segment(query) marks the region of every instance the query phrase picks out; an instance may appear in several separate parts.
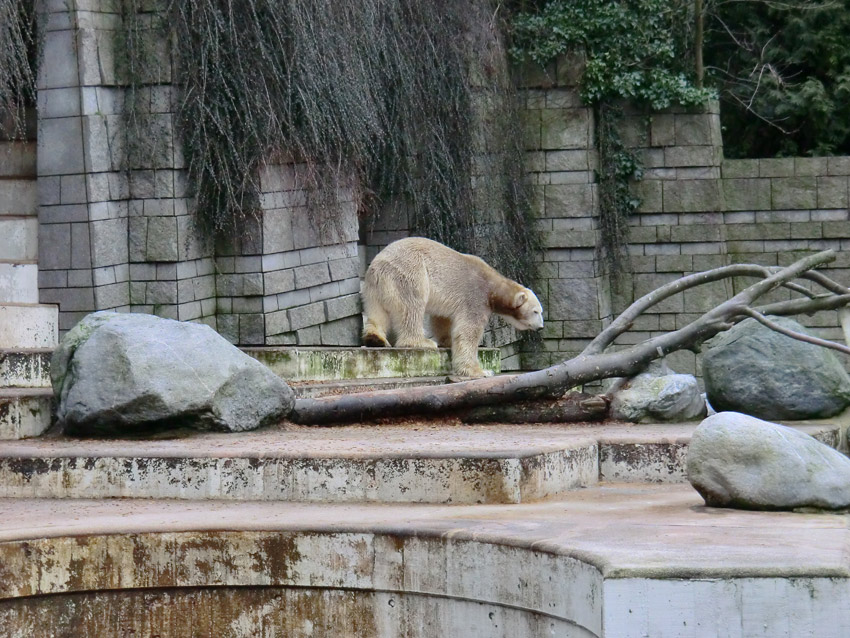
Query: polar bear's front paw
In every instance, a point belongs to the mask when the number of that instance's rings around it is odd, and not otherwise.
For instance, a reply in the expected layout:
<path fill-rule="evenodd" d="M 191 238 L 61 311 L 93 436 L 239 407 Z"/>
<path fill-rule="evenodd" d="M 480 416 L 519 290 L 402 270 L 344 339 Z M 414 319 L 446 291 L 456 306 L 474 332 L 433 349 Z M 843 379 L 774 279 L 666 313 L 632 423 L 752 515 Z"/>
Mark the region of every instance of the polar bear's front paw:
<path fill-rule="evenodd" d="M 420 339 L 399 339 L 396 346 L 402 348 L 433 349 L 437 349 L 438 345 L 434 340 L 426 338 L 422 338 Z"/>
<path fill-rule="evenodd" d="M 480 378 L 492 376 L 493 372 L 489 370 L 484 370 L 479 366 L 473 367 L 463 367 L 456 370 L 456 375 L 471 378 Z"/>

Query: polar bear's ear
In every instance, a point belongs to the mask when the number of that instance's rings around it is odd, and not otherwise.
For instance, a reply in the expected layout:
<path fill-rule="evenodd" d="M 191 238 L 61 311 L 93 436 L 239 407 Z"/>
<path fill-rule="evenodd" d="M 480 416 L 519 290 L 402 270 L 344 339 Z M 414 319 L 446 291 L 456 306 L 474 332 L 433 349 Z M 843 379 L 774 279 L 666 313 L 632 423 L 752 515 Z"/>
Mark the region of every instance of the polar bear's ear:
<path fill-rule="evenodd" d="M 521 291 L 516 294 L 514 301 L 514 308 L 518 308 L 524 304 L 527 300 L 527 292 Z"/>

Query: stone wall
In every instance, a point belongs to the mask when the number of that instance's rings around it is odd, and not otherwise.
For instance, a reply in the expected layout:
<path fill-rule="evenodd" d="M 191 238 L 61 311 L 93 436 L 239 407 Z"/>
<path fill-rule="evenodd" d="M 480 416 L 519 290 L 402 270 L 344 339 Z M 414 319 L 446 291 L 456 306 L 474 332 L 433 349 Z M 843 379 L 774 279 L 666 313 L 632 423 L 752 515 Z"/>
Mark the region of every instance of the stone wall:
<path fill-rule="evenodd" d="M 175 94 L 168 60 L 137 96 L 149 106 L 148 135 L 128 146 L 123 107 L 129 86 L 116 69 L 114 49 L 122 18 L 116 0 L 45 0 L 45 60 L 39 76 L 38 170 L 39 218 L 39 281 L 41 302 L 59 304 L 62 332 L 91 310 L 147 311 L 183 320 L 208 322 L 232 341 L 245 345 L 358 345 L 360 318 L 359 279 L 373 255 L 390 241 L 410 234 L 404 206 L 394 206 L 358 227 L 355 185 L 341 183 L 337 195 L 341 221 L 332 229 L 317 227 L 306 204 L 310 195 L 295 163 L 270 165 L 261 170 L 262 202 L 260 214 L 234 242 L 214 242 L 195 225 L 184 160 L 175 132 Z M 630 268 L 613 287 L 597 261 L 599 199 L 593 111 L 578 99 L 579 61 L 567 58 L 545 72 L 529 77 L 520 89 L 533 203 L 544 246 L 539 258 L 539 280 L 531 284 L 543 302 L 547 319 L 542 350 L 525 347 L 514 330 L 495 318 L 485 335 L 485 345 L 503 348 L 503 369 L 538 368 L 576 354 L 627 303 L 661 284 L 688 273 L 740 261 L 783 266 L 802 252 L 828 248 L 845 249 L 850 239 L 848 201 L 849 158 L 802 158 L 724 161 L 717 104 L 699 110 L 675 109 L 661 114 L 629 113 L 623 127 L 624 138 L 642 154 L 646 174 L 633 188 L 643 202 L 631 221 Z M 740 288 L 742 281 L 717 283 L 667 300 L 638 320 L 623 344 L 681 326 Z M 825 337 L 840 337 L 834 312 L 810 319 Z M 693 372 L 697 364 L 692 354 L 673 355 L 674 367 Z M 850 271 L 847 257 L 840 253 L 833 270 L 840 279 Z"/>
<path fill-rule="evenodd" d="M 645 169 L 642 180 L 631 185 L 641 204 L 630 222 L 629 252 L 632 271 L 621 273 L 618 286 L 612 285 L 596 260 L 598 197 L 592 111 L 580 104 L 574 82 L 563 65 L 531 80 L 526 90 L 529 170 L 536 192 L 536 209 L 546 248 L 542 257 L 540 290 L 547 300 L 546 352 L 526 355 L 525 364 L 537 368 L 577 354 L 608 320 L 632 301 L 663 284 L 687 274 L 739 262 L 783 267 L 809 252 L 831 248 L 841 252 L 850 246 L 850 214 L 847 209 L 850 168 L 849 157 L 724 160 L 718 103 L 697 109 L 675 108 L 662 113 L 627 112 L 621 131 L 625 142 L 640 153 Z M 709 284 L 668 299 L 637 320 L 632 331 L 617 341 L 624 346 L 685 325 L 753 281 L 737 279 Z M 803 320 L 821 337 L 842 340 L 836 312 L 824 312 Z M 697 357 L 688 351 L 668 357 L 674 369 L 699 373 Z M 850 279 L 850 258 L 840 252 L 829 273 L 846 284 Z M 765 299 L 770 302 L 790 297 L 790 293 L 781 289 Z"/>
<path fill-rule="evenodd" d="M 151 313 L 170 318 L 209 323 L 233 342 L 247 344 L 352 345 L 359 341 L 359 295 L 356 210 L 351 186 L 338 190 L 342 221 L 330 231 L 315 228 L 306 206 L 308 192 L 300 184 L 297 165 L 269 165 L 262 172 L 262 211 L 239 240 L 215 243 L 195 222 L 182 153 L 175 131 L 176 90 L 171 84 L 171 62 L 164 58 L 155 77 L 135 94 L 151 113 L 144 118 L 144 135 L 135 135 L 129 145 L 123 106 L 129 83 L 116 68 L 115 43 L 122 21 L 118 0 L 48 0 L 40 6 L 45 15 L 45 60 L 39 75 L 38 186 L 39 196 L 39 281 L 41 301 L 60 305 L 60 329 L 64 332 L 90 311 L 107 309 Z"/>
<path fill-rule="evenodd" d="M 547 74 L 529 75 L 523 88 L 525 99 L 524 121 L 528 169 L 534 195 L 534 209 L 544 248 L 538 267 L 539 280 L 533 287 L 545 307 L 544 350 L 523 353 L 522 363 L 527 369 L 544 367 L 579 352 L 601 329 L 611 313 L 606 281 L 595 258 L 599 234 L 597 221 L 599 201 L 595 172 L 598 166 L 598 154 L 595 148 L 594 111 L 582 104 L 576 88 L 581 66 L 571 59 L 563 59 Z"/>

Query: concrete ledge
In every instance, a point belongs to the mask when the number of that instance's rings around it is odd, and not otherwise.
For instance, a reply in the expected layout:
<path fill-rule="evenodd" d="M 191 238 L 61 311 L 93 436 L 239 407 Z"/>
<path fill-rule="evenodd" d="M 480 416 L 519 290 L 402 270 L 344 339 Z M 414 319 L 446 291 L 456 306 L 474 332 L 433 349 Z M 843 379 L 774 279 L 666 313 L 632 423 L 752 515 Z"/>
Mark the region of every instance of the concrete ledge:
<path fill-rule="evenodd" d="M 38 267 L 34 260 L 29 263 L 0 261 L 0 304 L 37 304 L 39 300 L 38 277 Z"/>
<path fill-rule="evenodd" d="M 375 378 L 441 376 L 451 374 L 450 352 L 446 349 L 437 350 L 354 347 L 350 348 L 292 347 L 259 347 L 255 348 L 243 348 L 244 352 L 260 361 L 285 380 L 297 381 L 310 380 L 370 379 Z M 479 359 L 483 368 L 496 373 L 500 372 L 500 350 L 495 348 L 479 348 Z"/>
<path fill-rule="evenodd" d="M 0 349 L 0 388 L 12 387 L 29 388 L 51 388 L 50 369 L 50 363 L 53 350 L 49 348 L 41 348 L 39 349 L 23 349 L 19 350 L 9 349 Z"/>
<path fill-rule="evenodd" d="M 0 349 L 31 349 L 54 348 L 58 342 L 58 310 L 56 306 L 35 304 L 17 303 L 0 303 Z M 2 289 L 2 281 L 0 281 L 0 289 Z"/>
<path fill-rule="evenodd" d="M 96 638 L 109 634 L 110 620 L 120 617 L 127 627 L 173 636 L 186 634 L 187 616 L 201 633 L 218 634 L 205 624 L 217 623 L 235 638 L 262 635 L 263 627 L 298 628 L 307 619 L 315 637 L 339 636 L 339 626 L 352 627 L 353 635 L 385 638 L 445 636 L 527 638 L 550 636 L 624 638 L 670 638 L 812 636 L 839 638 L 850 634 L 850 564 L 846 552 L 849 516 L 707 509 L 690 486 L 609 485 L 577 491 L 547 502 L 509 506 L 452 506 L 322 505 L 236 502 L 0 500 L 0 633 L 13 637 L 46 635 L 57 626 Z"/>
<path fill-rule="evenodd" d="M 53 396 L 52 389 L 46 388 L 0 388 L 0 440 L 13 440 L 39 436 L 49 429 L 52 421 L 52 406 Z"/>
<path fill-rule="evenodd" d="M 0 254 L 4 260 L 24 262 L 36 261 L 38 257 L 38 222 L 37 217 L 13 216 L 0 216 Z M 1 191 L 4 183 L 0 182 Z"/>
<path fill-rule="evenodd" d="M 594 485 L 601 479 L 640 482 L 684 482 L 683 461 L 694 426 L 546 426 L 472 426 L 413 422 L 396 426 L 301 427 L 288 424 L 262 431 L 237 434 L 197 434 L 170 440 L 84 440 L 59 437 L 5 443 L 0 452 L 0 497 L 31 498 L 147 498 L 254 500 L 346 503 L 375 502 L 416 503 L 520 503 L 562 495 L 579 487 Z M 837 437 L 838 425 L 796 426 L 812 435 Z"/>

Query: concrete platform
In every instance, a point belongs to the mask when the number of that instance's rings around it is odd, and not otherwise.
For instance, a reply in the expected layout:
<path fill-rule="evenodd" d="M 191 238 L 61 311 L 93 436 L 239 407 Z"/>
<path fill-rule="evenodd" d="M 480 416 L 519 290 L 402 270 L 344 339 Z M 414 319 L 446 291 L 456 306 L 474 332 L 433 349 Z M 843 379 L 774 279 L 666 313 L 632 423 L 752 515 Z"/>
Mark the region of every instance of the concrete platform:
<path fill-rule="evenodd" d="M 499 506 L 375 505 L 152 501 L 0 500 L 0 633 L 8 638 L 49 636 L 59 629 L 89 636 L 119 635 L 117 629 L 146 636 L 154 626 L 162 638 L 190 635 L 262 636 L 266 635 L 382 637 L 540 638 L 547 636 L 626 638 L 711 638 L 842 637 L 850 635 L 850 569 L 848 515 L 749 512 L 708 508 L 688 485 L 639 485 L 603 484 L 542 502 Z"/>
<path fill-rule="evenodd" d="M 35 262 L 38 258 L 38 220 L 36 216 L 11 216 L 5 217 L 0 214 L 0 255 L 4 260 L 20 262 Z M 4 184 L 0 181 L 0 193 Z"/>
<path fill-rule="evenodd" d="M 316 428 L 288 424 L 260 431 L 236 434 L 192 434 L 165 440 L 91 440 L 54 437 L 5 442 L 0 450 L 0 497 L 35 498 L 152 498 L 260 500 L 310 502 L 515 503 L 562 495 L 573 489 L 607 480 L 674 483 L 685 481 L 684 459 L 694 425 L 635 426 L 626 424 L 600 425 L 472 425 L 412 421 L 399 425 Z M 839 445 L 841 427 L 836 424 L 794 426 L 835 447 Z"/>
<path fill-rule="evenodd" d="M 451 374 L 450 353 L 448 349 L 431 350 L 396 348 L 343 347 L 335 348 L 313 347 L 246 347 L 241 350 L 262 362 L 280 377 L 289 381 L 314 381 L 443 376 Z M 479 348 L 479 359 L 484 370 L 500 373 L 501 354 L 498 348 Z"/>
<path fill-rule="evenodd" d="M 16 387 L 23 388 L 51 388 L 50 371 L 50 362 L 53 352 L 53 348 L 39 348 L 37 349 L 0 349 L 0 388 Z"/>

